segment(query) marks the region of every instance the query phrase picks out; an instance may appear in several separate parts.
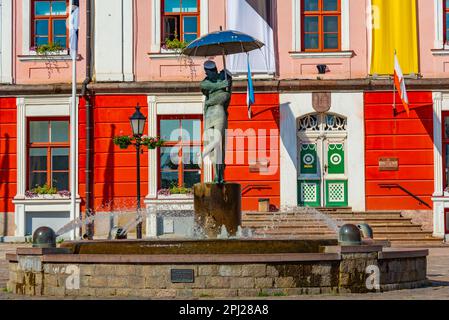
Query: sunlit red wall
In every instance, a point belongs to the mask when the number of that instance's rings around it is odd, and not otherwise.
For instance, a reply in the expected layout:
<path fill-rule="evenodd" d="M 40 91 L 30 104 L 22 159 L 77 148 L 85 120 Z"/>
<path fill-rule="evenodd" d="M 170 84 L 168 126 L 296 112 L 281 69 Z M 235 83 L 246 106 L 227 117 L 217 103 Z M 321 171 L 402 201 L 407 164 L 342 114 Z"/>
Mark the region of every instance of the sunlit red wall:
<path fill-rule="evenodd" d="M 256 94 L 256 103 L 252 107 L 252 119 L 248 118 L 246 94 L 233 94 L 231 104 L 229 108 L 229 130 L 240 129 L 249 133 L 248 129 L 255 132 L 257 140 L 257 150 L 262 151 L 262 155 L 255 154 L 258 159 L 266 158 L 270 160 L 268 173 L 264 174 L 250 171 L 248 157 L 251 151 L 255 151 L 254 147 L 250 147 L 247 135 L 244 140 L 244 147 L 242 150 L 236 149 L 236 138 L 232 135 L 228 136 L 227 152 L 226 159 L 227 164 L 225 180 L 229 182 L 236 182 L 242 184 L 242 210 L 258 210 L 258 200 L 261 198 L 269 198 L 272 205 L 279 207 L 280 203 L 280 182 L 279 159 L 279 94 L 275 93 L 267 93 L 265 94 Z M 238 153 L 243 153 L 244 163 L 237 163 Z M 259 140 L 262 136 L 266 136 L 266 148 L 264 148 L 265 143 Z M 233 146 L 228 140 L 234 138 Z M 258 129 L 267 130 L 264 132 Z M 229 164 L 232 160 L 233 164 Z"/>
<path fill-rule="evenodd" d="M 132 204 L 136 196 L 136 152 L 135 148 L 131 146 L 126 150 L 122 150 L 113 144 L 112 138 L 117 135 L 131 134 L 129 118 L 135 111 L 135 106 L 139 103 L 141 107 L 141 112 L 147 117 L 147 96 L 112 96 L 96 96 L 94 102 L 93 120 L 94 124 L 94 140 L 93 144 L 94 152 L 94 197 L 93 210 L 100 211 L 119 210 L 125 207 L 133 207 Z M 148 151 L 143 148 L 144 152 L 141 157 L 141 195 L 143 200 L 148 192 Z M 147 125 L 144 132 L 148 132 L 148 126 Z M 79 165 L 84 166 L 83 159 Z"/>
<path fill-rule="evenodd" d="M 0 98 L 0 213 L 9 213 L 13 214 L 15 209 L 12 201 L 17 191 L 16 186 L 16 138 L 17 134 L 16 119 L 16 98 Z M 4 231 L 0 230 L 0 234 Z"/>
<path fill-rule="evenodd" d="M 400 98 L 396 94 L 396 99 L 398 115 L 394 118 L 393 111 L 393 92 L 388 92 L 365 93 L 366 171 L 366 206 L 368 210 L 429 210 L 431 209 L 401 190 L 396 188 L 388 189 L 381 188 L 379 184 L 398 184 L 423 200 L 430 206 L 432 206 L 431 196 L 434 189 L 433 183 L 434 177 L 433 152 L 433 104 L 431 92 L 409 92 L 408 94 L 411 105 L 410 117 L 407 115 L 400 102 Z M 399 171 L 379 171 L 379 158 L 399 158 Z"/>

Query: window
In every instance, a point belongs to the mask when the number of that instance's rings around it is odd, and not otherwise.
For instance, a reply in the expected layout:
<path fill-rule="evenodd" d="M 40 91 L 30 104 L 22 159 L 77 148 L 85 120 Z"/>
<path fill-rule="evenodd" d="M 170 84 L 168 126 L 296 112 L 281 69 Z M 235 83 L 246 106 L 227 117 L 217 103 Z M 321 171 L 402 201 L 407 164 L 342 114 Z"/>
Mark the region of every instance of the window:
<path fill-rule="evenodd" d="M 449 191 L 449 113 L 447 112 L 443 112 L 444 125 L 443 126 L 443 167 L 444 183 L 443 187 L 445 191 Z"/>
<path fill-rule="evenodd" d="M 302 0 L 303 15 L 303 19 L 302 23 L 303 27 L 303 39 L 302 39 L 304 51 L 314 51 L 318 52 L 329 51 L 339 51 L 341 47 L 341 0 Z"/>
<path fill-rule="evenodd" d="M 443 0 L 444 14 L 443 20 L 444 22 L 444 42 L 445 44 L 449 44 L 449 0 Z"/>
<path fill-rule="evenodd" d="M 57 118 L 46 120 L 41 119 L 28 121 L 28 188 L 32 189 L 38 186 L 42 186 L 47 185 L 55 188 L 60 191 L 69 189 L 69 121 Z"/>
<path fill-rule="evenodd" d="M 192 188 L 194 184 L 201 182 L 201 170 L 198 164 L 197 156 L 201 151 L 201 119 L 189 117 L 162 117 L 159 123 L 160 137 L 166 142 L 164 147 L 160 148 L 160 175 L 159 188 L 164 189 L 175 187 L 181 187 Z"/>
<path fill-rule="evenodd" d="M 162 43 L 167 39 L 173 40 L 177 38 L 182 41 L 189 43 L 198 38 L 200 26 L 200 11 L 199 0 L 164 0 L 162 3 Z"/>
<path fill-rule="evenodd" d="M 57 44 L 66 49 L 68 45 L 68 35 L 67 37 L 68 28 L 67 24 L 68 14 L 67 10 L 68 4 L 68 0 L 60 1 L 38 1 L 32 0 L 32 46 L 39 46 L 47 44 Z"/>

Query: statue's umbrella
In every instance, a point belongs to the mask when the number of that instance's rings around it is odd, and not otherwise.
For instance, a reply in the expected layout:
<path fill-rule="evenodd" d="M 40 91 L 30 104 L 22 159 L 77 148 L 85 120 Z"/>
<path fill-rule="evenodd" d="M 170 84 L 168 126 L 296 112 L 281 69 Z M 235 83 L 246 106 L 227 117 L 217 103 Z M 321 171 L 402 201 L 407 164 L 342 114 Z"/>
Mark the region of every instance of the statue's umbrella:
<path fill-rule="evenodd" d="M 183 50 L 183 54 L 189 56 L 202 56 L 206 57 L 210 56 L 229 55 L 249 52 L 264 47 L 263 43 L 251 36 L 237 31 L 229 30 L 225 31 L 219 31 L 210 33 L 193 41 Z"/>
<path fill-rule="evenodd" d="M 219 31 L 210 33 L 193 41 L 183 50 L 183 54 L 189 56 L 204 56 L 202 57 L 218 56 L 222 55 L 224 68 L 226 71 L 226 61 L 225 56 L 234 54 L 245 53 L 258 49 L 261 49 L 265 44 L 249 35 L 233 30 L 227 30 L 225 31 Z M 249 63 L 249 57 L 248 60 L 248 95 L 254 104 L 254 93 L 253 91 L 251 75 Z M 251 112 L 250 108 L 251 102 L 248 102 L 249 116 L 251 119 Z M 225 76 L 227 79 L 227 73 L 225 70 Z"/>

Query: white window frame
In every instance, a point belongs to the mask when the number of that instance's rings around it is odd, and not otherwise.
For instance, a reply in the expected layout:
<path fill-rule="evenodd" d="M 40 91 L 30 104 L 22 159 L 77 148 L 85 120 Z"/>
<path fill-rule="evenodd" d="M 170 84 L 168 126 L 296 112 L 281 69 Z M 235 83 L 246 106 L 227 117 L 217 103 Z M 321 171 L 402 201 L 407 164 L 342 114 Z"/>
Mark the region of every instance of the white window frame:
<path fill-rule="evenodd" d="M 163 52 L 161 49 L 161 0 L 152 0 L 152 22 L 151 26 L 152 30 L 151 37 L 151 53 L 159 53 Z M 206 35 L 209 31 L 209 0 L 200 0 L 200 36 Z M 165 49 L 164 52 L 168 52 Z"/>
<path fill-rule="evenodd" d="M 444 49 L 445 45 L 444 44 L 444 14 L 443 10 L 444 8 L 443 4 L 443 0 L 434 0 L 434 11 L 435 17 L 434 21 L 435 25 L 435 30 L 434 49 Z"/>
<path fill-rule="evenodd" d="M 203 115 L 204 96 L 196 95 L 175 95 L 171 96 L 147 96 L 148 106 L 148 135 L 153 137 L 158 135 L 158 115 Z M 153 200 L 158 198 L 158 175 L 159 167 L 158 150 L 149 150 L 148 155 L 149 159 L 148 182 L 149 180 L 147 200 Z M 212 166 L 206 158 L 203 169 L 204 181 L 207 182 L 212 182 Z"/>
<path fill-rule="evenodd" d="M 12 21 L 12 0 L 0 0 L 0 83 L 12 83 Z"/>
<path fill-rule="evenodd" d="M 66 117 L 70 116 L 70 106 L 72 101 L 70 96 L 42 96 L 40 97 L 23 97 L 17 98 L 17 181 L 17 193 L 13 201 L 15 205 L 15 222 L 16 226 L 15 237 L 25 237 L 26 213 L 44 211 L 58 212 L 63 211 L 70 212 L 70 218 L 73 222 L 79 216 L 81 199 L 78 193 L 78 160 L 75 166 L 72 162 L 70 165 L 70 172 L 76 171 L 76 190 L 71 190 L 72 195 L 76 196 L 76 208 L 74 213 L 71 209 L 71 198 L 63 199 L 55 196 L 54 199 L 29 199 L 25 197 L 27 176 L 27 154 L 26 150 L 27 142 L 27 117 Z M 71 238 L 75 239 L 79 228 L 71 231 Z M 76 146 L 76 159 L 78 159 L 78 146 Z M 78 131 L 75 138 L 78 142 Z M 78 119 L 76 125 L 78 128 Z M 79 103 L 77 98 L 77 105 Z"/>
<path fill-rule="evenodd" d="M 350 9 L 349 0 L 341 0 L 341 52 L 304 52 L 307 57 L 299 56 L 303 54 L 301 43 L 302 45 L 302 40 L 301 19 L 302 15 L 301 0 L 292 0 L 292 50 L 294 58 L 311 58 L 334 57 L 351 57 L 352 53 L 344 52 L 350 50 Z"/>

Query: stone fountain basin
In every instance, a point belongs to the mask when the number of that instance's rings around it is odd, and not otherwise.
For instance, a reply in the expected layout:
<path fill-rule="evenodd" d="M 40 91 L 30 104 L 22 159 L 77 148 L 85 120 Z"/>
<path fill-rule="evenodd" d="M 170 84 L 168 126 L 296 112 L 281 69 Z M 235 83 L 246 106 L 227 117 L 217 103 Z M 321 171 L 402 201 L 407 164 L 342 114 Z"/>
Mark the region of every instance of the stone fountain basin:
<path fill-rule="evenodd" d="M 321 239 L 317 240 L 297 239 L 272 239 L 242 240 L 238 239 L 224 240 L 218 240 L 214 239 L 208 240 L 135 240 L 94 241 L 66 242 L 59 247 L 67 249 L 73 254 L 95 254 L 130 255 L 169 255 L 180 254 L 184 255 L 207 254 L 215 255 L 232 254 L 271 254 L 294 253 L 316 253 L 320 252 L 320 248 L 327 246 L 334 246 L 338 244 L 337 240 L 333 239 Z"/>
<path fill-rule="evenodd" d="M 427 250 L 422 250 L 387 248 L 374 243 L 357 246 L 338 246 L 336 240 L 275 239 L 237 240 L 128 240 L 67 242 L 55 249 L 20 248 L 13 254 L 7 254 L 10 274 L 8 289 L 16 294 L 36 296 L 123 297 L 164 298 L 198 298 L 203 297 L 218 298 L 297 295 L 308 294 L 362 293 L 420 287 L 427 284 Z M 370 287 L 367 282 L 379 285 Z"/>

